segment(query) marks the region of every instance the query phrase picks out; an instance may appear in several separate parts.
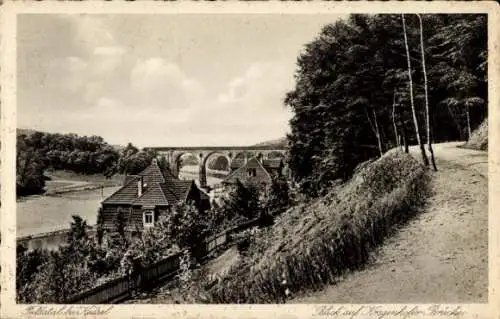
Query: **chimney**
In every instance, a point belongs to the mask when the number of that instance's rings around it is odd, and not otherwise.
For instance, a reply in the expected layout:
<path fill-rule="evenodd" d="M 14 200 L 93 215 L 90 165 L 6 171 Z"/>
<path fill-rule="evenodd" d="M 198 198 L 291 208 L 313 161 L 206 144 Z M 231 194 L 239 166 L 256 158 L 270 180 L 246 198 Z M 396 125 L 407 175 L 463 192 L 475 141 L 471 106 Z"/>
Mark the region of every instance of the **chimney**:
<path fill-rule="evenodd" d="M 138 197 L 142 196 L 143 190 L 143 177 L 141 176 L 138 181 L 137 183 L 138 187 Z"/>
<path fill-rule="evenodd" d="M 259 153 L 257 157 L 258 161 L 258 162 L 262 164 L 263 162 L 263 154 L 261 153 Z"/>
<path fill-rule="evenodd" d="M 158 163 L 157 158 L 153 158 L 152 160 L 152 164 L 157 164 Z"/>

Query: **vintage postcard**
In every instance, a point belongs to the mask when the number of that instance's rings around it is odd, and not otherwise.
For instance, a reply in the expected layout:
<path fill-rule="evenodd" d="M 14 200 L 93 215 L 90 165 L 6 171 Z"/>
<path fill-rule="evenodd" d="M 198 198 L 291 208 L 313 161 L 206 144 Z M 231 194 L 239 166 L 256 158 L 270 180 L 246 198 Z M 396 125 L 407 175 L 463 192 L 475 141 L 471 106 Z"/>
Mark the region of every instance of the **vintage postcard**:
<path fill-rule="evenodd" d="M 307 318 L 498 318 L 499 245 L 497 208 L 499 191 L 498 161 L 499 105 L 498 5 L 493 2 L 307 2 L 182 2 L 165 3 L 147 2 L 8 2 L 1 5 L 1 313 L 4 318 L 114 317 Z"/>

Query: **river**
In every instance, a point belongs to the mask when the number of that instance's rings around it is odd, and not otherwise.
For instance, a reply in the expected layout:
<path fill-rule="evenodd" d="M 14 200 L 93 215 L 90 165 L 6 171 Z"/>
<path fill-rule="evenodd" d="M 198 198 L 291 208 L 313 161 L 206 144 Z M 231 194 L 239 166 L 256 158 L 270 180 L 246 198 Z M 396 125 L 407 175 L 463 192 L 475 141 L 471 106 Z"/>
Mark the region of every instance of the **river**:
<path fill-rule="evenodd" d="M 87 221 L 87 225 L 95 225 L 97 217 L 97 211 L 101 201 L 116 191 L 120 187 L 106 187 L 102 191 L 99 189 L 73 192 L 47 196 L 30 196 L 17 200 L 17 237 L 30 235 L 54 231 L 62 229 L 69 228 L 72 220 L 72 215 L 78 215 Z M 198 177 L 198 170 L 197 166 L 185 166 L 181 170 L 178 178 L 185 179 L 194 179 L 199 186 Z M 207 185 L 213 185 L 219 183 L 221 178 L 212 177 L 207 174 Z"/>
<path fill-rule="evenodd" d="M 101 201 L 114 192 L 120 187 L 107 187 L 102 190 L 102 195 L 100 189 L 74 192 L 48 196 L 30 196 L 17 200 L 17 219 L 16 223 L 17 229 L 17 237 L 53 231 L 68 228 L 72 220 L 72 215 L 78 215 L 87 221 L 87 225 L 95 225 L 97 217 L 97 211 Z"/>

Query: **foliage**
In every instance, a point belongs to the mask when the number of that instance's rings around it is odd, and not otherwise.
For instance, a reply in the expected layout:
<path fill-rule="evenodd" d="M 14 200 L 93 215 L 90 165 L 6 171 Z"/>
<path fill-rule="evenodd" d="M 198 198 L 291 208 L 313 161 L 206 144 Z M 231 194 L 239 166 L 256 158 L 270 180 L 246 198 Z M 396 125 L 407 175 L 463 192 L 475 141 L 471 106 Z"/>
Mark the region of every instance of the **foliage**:
<path fill-rule="evenodd" d="M 290 206 L 291 202 L 289 191 L 290 188 L 287 179 L 283 176 L 276 176 L 271 183 L 266 191 L 266 197 L 263 204 L 265 211 L 269 214 L 274 216 L 280 214 Z"/>
<path fill-rule="evenodd" d="M 97 215 L 96 226 L 96 233 L 98 244 L 101 245 L 103 240 L 104 234 L 104 219 L 102 207 L 99 207 Z"/>
<path fill-rule="evenodd" d="M 117 164 L 116 168 L 117 172 L 131 175 L 138 174 L 151 164 L 152 159 L 156 158 L 156 154 L 152 151 L 140 150 L 131 143 L 128 143 L 126 147 L 120 151 L 120 157 Z M 161 164 L 165 166 L 166 160 L 164 162 L 163 159 Z"/>
<path fill-rule="evenodd" d="M 488 119 L 486 118 L 480 126 L 472 133 L 471 137 L 467 142 L 464 147 L 479 150 L 487 151 L 488 149 Z"/>
<path fill-rule="evenodd" d="M 193 204 L 189 203 L 180 202 L 173 206 L 171 211 L 167 214 L 161 217 L 157 223 L 155 223 L 155 228 L 158 227 L 161 229 L 161 233 L 165 235 L 169 242 L 177 246 L 182 249 L 192 247 L 199 242 L 207 233 L 209 221 L 207 215 L 200 212 Z"/>
<path fill-rule="evenodd" d="M 118 154 L 114 148 L 105 142 L 101 136 L 79 136 L 75 134 L 68 134 L 33 132 L 32 134 L 26 135 L 22 134 L 18 135 L 18 142 L 22 140 L 26 147 L 35 151 L 44 161 L 44 166 L 53 169 L 70 170 L 76 172 L 88 174 L 105 173 L 113 167 L 118 158 Z"/>
<path fill-rule="evenodd" d="M 45 185 L 44 169 L 59 170 L 67 170 L 82 174 L 104 174 L 107 178 L 117 173 L 137 174 L 147 167 L 156 156 L 155 152 L 147 150 L 140 150 L 130 143 L 119 152 L 112 146 L 107 143 L 99 136 L 79 136 L 75 134 L 44 133 L 36 131 L 26 135 L 21 131 L 17 137 L 17 195 L 21 196 L 41 193 Z M 167 169 L 169 165 L 164 157 L 159 162 L 162 168 Z"/>
<path fill-rule="evenodd" d="M 16 172 L 16 188 L 17 196 L 27 195 L 41 193 L 45 185 L 45 181 L 43 173 L 45 167 L 43 159 L 34 147 L 30 146 L 25 136 L 20 136 L 17 141 Z"/>
<path fill-rule="evenodd" d="M 114 229 L 117 234 L 124 240 L 126 240 L 125 235 L 125 227 L 126 223 L 125 216 L 123 210 L 119 209 L 113 221 L 114 225 Z"/>
<path fill-rule="evenodd" d="M 181 286 L 181 289 L 184 291 L 188 290 L 192 279 L 192 269 L 191 271 L 193 260 L 190 251 L 187 249 L 183 251 L 183 254 L 180 260 L 180 262 L 178 278 Z"/>
<path fill-rule="evenodd" d="M 73 221 L 65 244 L 61 245 L 57 251 L 35 250 L 28 253 L 22 247 L 18 247 L 16 264 L 18 271 L 16 279 L 17 291 L 17 298 L 19 302 L 36 303 L 57 303 L 64 302 L 68 297 L 81 291 L 93 287 L 96 283 L 98 278 L 103 277 L 117 271 L 116 264 L 109 259 L 106 251 L 86 234 L 86 222 L 78 216 L 73 216 Z"/>
<path fill-rule="evenodd" d="M 407 65 L 401 16 L 388 14 L 378 15 L 367 15 L 353 14 L 347 19 L 325 26 L 317 37 L 306 45 L 297 60 L 296 83 L 295 89 L 286 95 L 285 102 L 293 111 L 293 117 L 290 122 L 291 132 L 288 136 L 289 146 L 288 164 L 294 179 L 299 185 L 302 193 L 312 197 L 323 195 L 330 189 L 332 181 L 339 179 L 347 180 L 359 163 L 371 158 L 396 145 L 396 136 L 402 136 L 406 145 L 416 143 L 416 135 L 412 134 Z M 432 120 L 431 135 L 435 142 L 450 140 L 464 139 L 469 126 L 476 127 L 486 115 L 487 86 L 486 81 L 486 15 L 422 15 L 423 20 L 426 63 L 429 87 L 429 103 Z M 424 124 L 424 78 L 422 73 L 419 23 L 416 15 L 405 15 L 415 96 L 416 117 Z M 397 121 L 393 122 L 392 107 L 394 103 Z"/>
<path fill-rule="evenodd" d="M 237 180 L 235 186 L 223 200 L 222 207 L 225 215 L 229 216 L 234 215 L 243 217 L 247 219 L 252 219 L 259 216 L 261 209 L 260 199 L 261 195 L 261 190 L 255 185 L 251 183 L 243 183 Z"/>
<path fill-rule="evenodd" d="M 296 207 L 279 216 L 271 228 L 256 233 L 241 261 L 232 267 L 219 283 L 209 290 L 209 301 L 217 303 L 269 303 L 282 302 L 286 296 L 286 291 L 298 294 L 307 290 L 321 288 L 324 284 L 334 282 L 338 276 L 347 270 L 359 267 L 366 263 L 370 252 L 388 236 L 397 226 L 415 215 L 428 194 L 428 180 L 426 170 L 410 155 L 397 151 L 393 151 L 374 162 L 360 169 L 349 182 L 325 196 L 313 200 L 306 205 Z"/>
<path fill-rule="evenodd" d="M 85 221 L 79 216 L 78 215 L 74 215 L 72 216 L 73 220 L 70 225 L 70 230 L 68 234 L 68 238 L 67 240 L 70 245 L 78 242 L 83 239 L 87 237 L 86 230 L 87 226 Z"/>

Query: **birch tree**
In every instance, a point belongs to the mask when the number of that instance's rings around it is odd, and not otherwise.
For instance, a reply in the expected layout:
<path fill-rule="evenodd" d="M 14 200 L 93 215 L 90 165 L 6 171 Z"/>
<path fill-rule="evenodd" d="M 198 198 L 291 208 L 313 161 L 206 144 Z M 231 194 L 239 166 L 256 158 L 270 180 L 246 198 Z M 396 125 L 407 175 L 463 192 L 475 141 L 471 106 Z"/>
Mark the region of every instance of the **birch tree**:
<path fill-rule="evenodd" d="M 429 161 L 426 154 L 425 149 L 420 136 L 419 126 L 414 103 L 413 88 L 412 76 L 412 72 L 408 42 L 405 20 L 404 14 L 402 14 L 402 23 L 403 27 L 404 39 L 406 53 L 408 70 L 409 89 L 410 95 L 410 101 L 412 112 L 413 120 L 415 128 L 416 137 L 420 148 L 423 161 L 425 166 L 429 166 Z"/>
<path fill-rule="evenodd" d="M 428 85 L 426 68 L 425 57 L 424 47 L 423 34 L 423 29 L 422 18 L 420 14 L 416 14 L 419 20 L 420 30 L 420 42 L 422 61 L 422 68 L 424 79 L 425 104 L 426 112 L 425 110 L 426 116 L 426 121 L 427 141 L 428 149 L 430 153 L 432 165 L 434 170 L 437 171 L 432 144 L 430 130 L 431 125 L 430 124 L 430 112 L 429 108 L 428 89 Z"/>

